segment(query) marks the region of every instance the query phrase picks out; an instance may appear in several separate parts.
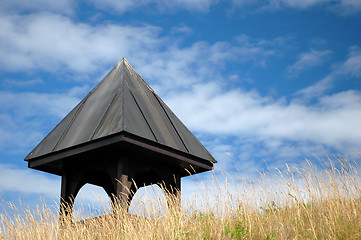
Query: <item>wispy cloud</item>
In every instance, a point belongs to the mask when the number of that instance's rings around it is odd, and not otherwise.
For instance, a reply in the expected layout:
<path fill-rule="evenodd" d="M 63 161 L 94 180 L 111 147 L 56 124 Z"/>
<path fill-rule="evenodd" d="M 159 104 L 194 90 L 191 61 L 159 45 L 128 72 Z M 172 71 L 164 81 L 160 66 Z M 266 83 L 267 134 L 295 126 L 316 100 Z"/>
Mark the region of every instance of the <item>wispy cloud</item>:
<path fill-rule="evenodd" d="M 111 11 L 115 11 L 121 13 L 133 10 L 137 8 L 149 6 L 155 6 L 156 9 L 163 12 L 167 10 L 167 11 L 172 10 L 184 10 L 192 12 L 207 12 L 213 5 L 217 4 L 218 0 L 177 0 L 173 1 L 161 0 L 118 0 L 90 0 L 88 1 L 94 3 L 97 7 Z"/>
<path fill-rule="evenodd" d="M 180 24 L 180 25 L 172 27 L 171 29 L 171 33 L 174 34 L 180 34 L 189 35 L 193 33 L 193 32 L 192 28 L 186 25 L 182 24 Z"/>
<path fill-rule="evenodd" d="M 342 150 L 344 142 L 354 146 L 358 145 L 357 139 L 361 137 L 361 133 L 354 130 L 358 123 L 358 118 L 361 117 L 361 100 L 360 93 L 356 91 L 349 91 L 344 93 L 327 96 L 327 101 L 323 100 L 326 96 L 320 98 L 318 103 L 309 106 L 298 104 L 284 102 L 282 99 L 278 100 L 261 96 L 255 92 L 244 92 L 237 90 L 225 91 L 220 87 L 214 84 L 208 84 L 195 86 L 191 92 L 186 92 L 169 97 L 167 101 L 175 111 L 185 122 L 187 126 L 196 131 L 237 137 L 238 136 L 255 136 L 261 139 L 299 141 L 307 141 L 331 146 Z M 337 106 L 327 103 L 340 102 Z"/>
<path fill-rule="evenodd" d="M 256 10 L 255 12 L 260 10 L 263 11 L 269 11 L 280 10 L 289 8 L 301 10 L 305 10 L 310 8 L 319 6 L 320 7 L 324 7 L 328 9 L 336 14 L 345 15 L 350 15 L 357 14 L 361 12 L 361 5 L 360 1 L 356 0 L 277 0 L 265 1 L 257 0 L 253 1 L 249 0 L 231 0 L 233 7 L 238 8 L 243 8 L 250 7 Z"/>
<path fill-rule="evenodd" d="M 187 74 L 187 69 L 198 70 L 201 75 L 213 68 L 208 65 L 217 65 L 218 69 L 224 66 L 223 60 L 240 60 L 244 62 L 250 62 L 265 67 L 267 58 L 275 54 L 277 48 L 282 42 L 282 37 L 270 40 L 258 39 L 253 39 L 245 35 L 237 37 L 233 44 L 221 41 L 211 44 L 199 41 L 187 46 L 179 47 L 172 37 L 160 37 L 161 29 L 151 25 L 136 26 L 117 24 L 106 24 L 94 25 L 74 23 L 70 18 L 53 14 L 38 14 L 26 16 L 1 16 L 0 26 L 3 30 L 0 34 L 3 43 L 0 47 L 0 68 L 4 71 L 21 71 L 38 70 L 48 72 L 70 71 L 79 74 L 91 74 L 105 68 L 110 67 L 122 57 L 132 56 L 129 60 L 136 66 L 144 66 L 141 71 L 151 78 L 155 74 L 162 79 L 169 79 L 169 76 L 184 76 L 183 80 L 191 81 L 201 76 Z M 169 73 L 173 73 L 166 76 L 160 76 L 159 73 Z M 159 71 L 154 71 L 155 67 Z"/>
<path fill-rule="evenodd" d="M 0 6 L 1 4 L 0 12 L 14 13 L 34 11 L 47 11 L 51 12 L 66 13 L 68 14 L 74 11 L 72 9 L 75 4 L 75 2 L 74 1 L 66 0 L 50 1 L 44 0 L 35 0 L 31 1 L 15 0 L 10 1 L 4 0 L 0 0 Z"/>
<path fill-rule="evenodd" d="M 181 47 L 172 44 L 165 51 L 144 53 L 152 56 L 152 61 L 148 61 L 146 56 L 136 58 L 135 66 L 138 72 L 156 85 L 155 88 L 159 91 L 160 95 L 169 91 L 178 91 L 180 88 L 187 89 L 196 83 L 213 80 L 214 81 L 224 81 L 220 74 L 225 67 L 227 62 L 238 62 L 248 64 L 252 66 L 261 67 L 266 66 L 268 60 L 276 54 L 279 42 L 271 40 L 259 40 L 250 38 L 245 36 L 242 36 L 232 44 L 228 42 L 217 42 L 213 44 L 199 41 L 189 46 Z"/>
<path fill-rule="evenodd" d="M 348 58 L 344 62 L 339 64 L 335 66 L 333 71 L 321 80 L 305 88 L 298 91 L 296 95 L 302 96 L 303 99 L 306 100 L 323 95 L 326 91 L 332 88 L 335 81 L 341 77 L 344 78 L 341 80 L 345 81 L 345 78 L 356 77 L 361 77 L 361 54 L 360 47 L 356 46 L 350 47 Z"/>
<path fill-rule="evenodd" d="M 98 8 L 117 13 L 123 13 L 147 7 L 153 12 L 158 11 L 163 13 L 167 11 L 174 11 L 183 10 L 191 12 L 208 12 L 210 8 L 218 3 L 218 0 L 176 0 L 174 1 L 158 0 L 86 0 L 87 4 L 92 4 Z M 72 15 L 75 8 L 84 3 L 81 1 L 60 0 L 56 1 L 38 0 L 29 1 L 15 0 L 10 1 L 0 0 L 1 7 L 0 12 L 15 13 L 28 13 L 29 11 L 36 12 L 54 12 L 67 15 Z"/>
<path fill-rule="evenodd" d="M 27 87 L 35 85 L 44 83 L 44 81 L 42 79 L 38 78 L 30 80 L 22 80 L 10 79 L 6 79 L 2 81 L 2 85 L 5 85 L 9 87 Z"/>
<path fill-rule="evenodd" d="M 329 8 L 337 14 L 340 14 L 346 16 L 355 14 L 359 14 L 361 11 L 361 1 L 357 0 L 340 0 L 335 2 L 337 3 Z"/>
<path fill-rule="evenodd" d="M 53 197 L 59 196 L 60 182 L 60 178 L 53 177 L 49 177 L 44 174 L 30 170 L 30 169 L 19 168 L 13 165 L 5 164 L 0 164 L 0 189 L 4 191 L 13 192 L 17 192 L 33 194 L 40 194 L 48 196 Z"/>
<path fill-rule="evenodd" d="M 9 153 L 17 153 L 26 154 L 26 149 L 29 150 L 47 134 L 44 130 L 48 128 L 49 132 L 53 126 L 49 126 L 49 122 L 55 124 L 71 110 L 81 99 L 77 96 L 84 94 L 82 90 L 76 87 L 67 92 L 62 94 L 56 93 L 52 94 L 48 93 L 24 92 L 20 93 L 14 92 L 0 92 L 1 97 L 0 100 L 0 118 L 1 122 L 0 129 L 0 150 Z"/>
<path fill-rule="evenodd" d="M 288 7 L 304 9 L 307 8 L 317 5 L 318 5 L 330 2 L 329 0 L 271 0 L 270 3 L 271 6 L 274 7 L 278 8 L 283 7 Z"/>
<path fill-rule="evenodd" d="M 297 61 L 292 65 L 287 68 L 288 76 L 291 77 L 297 77 L 301 72 L 317 66 L 322 64 L 328 59 L 332 52 L 329 50 L 320 51 L 312 49 L 308 52 L 307 52 L 300 54 Z"/>
<path fill-rule="evenodd" d="M 2 42 L 0 50 L 0 61 L 1 69 L 7 71 L 19 71 L 38 70 L 52 72 L 62 71 L 67 70 L 79 72 L 93 72 L 103 67 L 107 64 L 117 62 L 121 57 L 130 55 L 134 52 L 140 50 L 147 51 L 158 48 L 163 40 L 157 40 L 157 35 L 160 29 L 156 27 L 146 25 L 137 27 L 133 26 L 109 24 L 94 26 L 81 23 L 74 23 L 70 18 L 53 14 L 39 14 L 24 16 L 13 15 L 15 16 L 6 15 L 0 16 L 0 27 L 2 30 L 0 34 L 0 38 Z"/>
<path fill-rule="evenodd" d="M 307 101 L 313 98 L 321 96 L 328 90 L 332 88 L 335 76 L 332 74 L 327 76 L 321 80 L 313 84 L 298 91 L 297 91 L 296 95 L 301 96 L 301 100 L 304 101 L 306 100 Z"/>
<path fill-rule="evenodd" d="M 63 116 L 71 110 L 70 106 L 74 106 L 81 100 L 73 94 L 77 93 L 78 88 L 75 88 L 64 94 L 60 93 L 53 93 L 55 94 L 48 93 L 26 92 L 19 93 L 7 92 L 2 91 L 1 94 L 0 106 L 2 107 L 2 110 L 12 113 L 20 117 L 27 117 L 36 115 L 39 116 L 47 116 L 51 115 L 59 117 Z M 42 111 L 45 107 L 49 111 Z"/>
<path fill-rule="evenodd" d="M 347 60 L 340 66 L 338 68 L 336 71 L 337 74 L 346 75 L 348 75 L 352 77 L 361 77 L 361 47 L 359 46 L 354 46 L 350 48 L 350 52 Z"/>

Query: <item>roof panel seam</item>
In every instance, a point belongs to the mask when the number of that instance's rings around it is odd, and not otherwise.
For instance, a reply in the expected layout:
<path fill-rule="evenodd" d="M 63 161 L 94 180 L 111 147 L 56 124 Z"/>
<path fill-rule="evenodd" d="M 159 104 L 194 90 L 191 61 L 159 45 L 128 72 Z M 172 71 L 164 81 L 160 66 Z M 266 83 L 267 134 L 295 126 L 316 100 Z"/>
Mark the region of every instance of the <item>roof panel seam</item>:
<path fill-rule="evenodd" d="M 154 137 L 154 138 L 158 143 L 159 141 L 156 136 L 149 123 L 143 112 L 134 95 L 129 87 L 127 82 L 125 78 L 124 81 L 125 84 L 126 82 L 129 91 L 135 102 L 145 121 L 151 132 Z"/>
<path fill-rule="evenodd" d="M 209 152 L 200 141 L 192 132 L 190 135 L 195 141 L 199 143 L 199 144 L 202 148 L 212 159 L 216 161 L 213 156 Z M 179 120 L 180 124 L 182 124 L 185 129 L 187 129 L 190 133 L 191 131 L 182 123 L 184 122 L 180 121 Z M 166 104 L 158 97 L 157 98 L 157 100 L 163 102 L 166 107 Z M 168 106 L 168 108 L 172 113 L 172 111 Z M 161 105 L 163 109 L 163 105 L 161 103 Z M 167 113 L 166 115 L 169 117 Z M 175 117 L 178 117 L 175 115 L 174 113 Z M 176 131 L 177 133 L 179 132 L 177 131 Z M 156 94 L 155 95 L 157 96 Z"/>
<path fill-rule="evenodd" d="M 125 130 L 126 125 L 125 120 L 125 105 L 124 107 L 125 103 L 125 94 L 124 87 L 125 89 L 124 85 L 127 84 L 125 80 L 124 73 L 124 71 L 121 76 L 122 78 L 123 84 L 121 86 L 123 95 L 123 99 L 121 108 L 123 116 L 123 119 L 121 125 L 122 125 L 121 128 L 122 131 Z M 125 59 L 124 57 L 123 59 Z"/>
<path fill-rule="evenodd" d="M 150 86 L 135 70 L 129 62 L 125 59 L 125 62 L 126 66 L 131 74 L 133 74 L 133 73 L 139 78 L 140 78 L 147 88 L 153 93 L 155 93 L 155 92 Z"/>
<path fill-rule="evenodd" d="M 111 70 L 111 71 L 106 74 L 104 78 L 103 76 L 103 79 L 90 91 L 86 97 L 87 99 L 89 96 L 90 95 L 99 88 L 108 77 L 109 75 L 109 78 L 112 73 L 113 75 L 113 71 L 116 70 L 114 69 L 119 67 L 118 64 L 112 69 Z"/>
<path fill-rule="evenodd" d="M 90 93 L 89 93 L 80 104 L 79 108 L 74 115 L 66 128 L 61 136 L 52 150 L 52 152 L 55 151 L 55 150 L 59 145 L 64 138 L 71 126 L 75 119 L 78 115 L 79 113 L 82 109 L 90 95 Z"/>
<path fill-rule="evenodd" d="M 115 100 L 120 91 L 119 89 L 116 94 L 114 96 L 112 100 L 108 106 L 107 109 L 104 114 L 101 120 L 91 136 L 90 139 L 93 140 L 94 136 L 102 126 L 103 121 L 104 121 L 110 109 L 110 108 Z"/>
<path fill-rule="evenodd" d="M 189 149 L 188 149 L 183 140 L 180 134 L 174 124 L 165 110 L 163 104 L 166 104 L 162 101 L 160 101 L 158 95 L 153 92 L 153 94 L 161 107 L 163 111 L 167 117 L 172 126 L 178 137 L 182 143 L 185 149 L 188 153 L 190 153 Z"/>

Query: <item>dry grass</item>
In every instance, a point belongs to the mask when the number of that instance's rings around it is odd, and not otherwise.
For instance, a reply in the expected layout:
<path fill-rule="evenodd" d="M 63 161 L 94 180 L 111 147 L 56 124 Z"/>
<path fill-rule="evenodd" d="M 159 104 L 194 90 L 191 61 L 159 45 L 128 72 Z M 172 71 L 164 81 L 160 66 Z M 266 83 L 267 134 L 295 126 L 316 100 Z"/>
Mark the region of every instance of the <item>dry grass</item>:
<path fill-rule="evenodd" d="M 273 175 L 263 174 L 258 178 L 251 182 L 237 178 L 233 179 L 224 175 L 227 181 L 214 178 L 212 183 L 199 185 L 201 192 L 185 204 L 183 202 L 183 208 L 169 207 L 166 214 L 159 214 L 159 207 L 151 204 L 141 208 L 139 215 L 156 216 L 151 219 L 130 215 L 117 207 L 114 214 L 103 217 L 75 223 L 70 218 L 65 218 L 60 227 L 58 215 L 44 206 L 33 211 L 28 210 L 25 214 L 15 215 L 1 215 L 0 234 L 0 239 L 174 239 L 325 239 L 361 239 L 361 179 L 355 164 L 340 156 L 335 162 L 330 161 L 320 171 L 308 161 L 305 167 L 301 169 L 292 169 L 288 168 Z"/>

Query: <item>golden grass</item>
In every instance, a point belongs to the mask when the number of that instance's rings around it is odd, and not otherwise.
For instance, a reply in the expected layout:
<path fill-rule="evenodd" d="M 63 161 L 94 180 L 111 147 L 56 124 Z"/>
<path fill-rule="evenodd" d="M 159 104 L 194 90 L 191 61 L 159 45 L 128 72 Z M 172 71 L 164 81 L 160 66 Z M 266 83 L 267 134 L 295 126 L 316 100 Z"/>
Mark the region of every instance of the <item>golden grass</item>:
<path fill-rule="evenodd" d="M 303 239 L 361 239 L 361 179 L 355 163 L 351 163 L 345 158 L 340 156 L 335 162 L 330 161 L 320 171 L 308 161 L 303 169 L 294 169 L 288 168 L 273 175 L 261 174 L 253 181 L 245 181 L 238 177 L 232 178 L 226 174 L 219 178 L 214 177 L 213 182 L 205 184 L 198 184 L 200 192 L 183 205 L 182 209 L 176 207 L 172 203 L 165 214 L 160 214 L 158 205 L 152 204 L 139 208 L 139 216 L 151 215 L 155 217 L 148 218 L 131 215 L 119 207 L 115 207 L 115 213 L 102 217 L 90 219 L 84 222 L 75 222 L 70 218 L 65 218 L 59 226 L 59 216 L 45 206 L 32 211 L 28 210 L 21 214 L 1 215 L 0 232 L 0 239 L 151 239 Z M 177 199 L 167 199 L 171 202 Z"/>

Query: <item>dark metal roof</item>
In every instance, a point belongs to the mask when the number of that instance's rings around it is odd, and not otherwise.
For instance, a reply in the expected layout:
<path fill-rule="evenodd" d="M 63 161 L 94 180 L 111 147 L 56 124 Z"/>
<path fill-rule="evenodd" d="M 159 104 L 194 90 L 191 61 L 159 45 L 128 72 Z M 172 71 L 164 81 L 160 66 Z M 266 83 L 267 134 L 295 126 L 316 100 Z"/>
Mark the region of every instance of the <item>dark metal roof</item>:
<path fill-rule="evenodd" d="M 25 160 L 30 162 L 34 159 L 36 159 L 79 146 L 101 140 L 114 135 L 122 133 L 128 133 L 159 145 L 168 148 L 214 163 L 217 162 L 198 140 L 184 125 L 170 109 L 132 67 L 124 57 L 83 100 L 34 148 Z"/>

